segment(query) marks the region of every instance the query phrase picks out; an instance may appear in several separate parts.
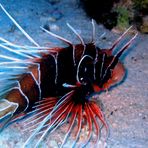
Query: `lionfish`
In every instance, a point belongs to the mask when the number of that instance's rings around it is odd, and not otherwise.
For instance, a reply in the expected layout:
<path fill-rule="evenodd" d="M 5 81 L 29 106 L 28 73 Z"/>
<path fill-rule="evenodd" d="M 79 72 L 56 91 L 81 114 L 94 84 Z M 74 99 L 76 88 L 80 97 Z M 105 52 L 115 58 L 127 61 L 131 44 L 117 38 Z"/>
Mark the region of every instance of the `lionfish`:
<path fill-rule="evenodd" d="M 34 39 L 30 37 L 11 15 L 7 11 L 0 3 L 1 8 L 10 19 L 29 40 L 35 46 L 21 46 L 13 43 L 3 38 L 0 38 L 0 47 L 14 55 L 11 56 L 0 54 L 1 61 L 0 64 L 0 80 L 1 84 L 0 89 L 0 112 L 1 130 L 7 125 L 22 118 L 26 117 L 24 123 L 24 128 L 32 133 L 23 146 L 26 147 L 38 136 L 38 140 L 36 143 L 35 147 L 38 147 L 41 141 L 49 134 L 49 135 L 58 128 L 64 124 L 69 125 L 65 132 L 65 136 L 60 147 L 64 147 L 64 146 L 73 131 L 75 133 L 71 147 L 75 147 L 78 142 L 82 142 L 81 147 L 86 146 L 90 141 L 94 142 L 94 145 L 98 143 L 100 139 L 100 133 L 103 126 L 108 134 L 108 126 L 100 106 L 97 103 L 97 99 L 94 99 L 92 94 L 101 92 L 120 82 L 124 78 L 125 72 L 125 68 L 119 59 L 124 51 L 128 48 L 137 35 L 137 33 L 120 49 L 114 54 L 113 53 L 116 46 L 127 33 L 131 27 L 128 29 L 115 41 L 110 49 L 101 49 L 95 45 L 95 25 L 92 19 L 92 41 L 86 44 L 77 31 L 69 24 L 66 24 L 78 38 L 80 40 L 80 44 L 73 45 L 72 42 L 41 27 L 43 31 L 62 41 L 68 46 L 64 48 L 58 47 L 52 48 L 40 46 Z M 85 139 L 80 138 L 84 127 L 88 127 L 88 132 L 85 133 Z M 94 139 L 92 135 L 94 133 L 96 135 Z"/>

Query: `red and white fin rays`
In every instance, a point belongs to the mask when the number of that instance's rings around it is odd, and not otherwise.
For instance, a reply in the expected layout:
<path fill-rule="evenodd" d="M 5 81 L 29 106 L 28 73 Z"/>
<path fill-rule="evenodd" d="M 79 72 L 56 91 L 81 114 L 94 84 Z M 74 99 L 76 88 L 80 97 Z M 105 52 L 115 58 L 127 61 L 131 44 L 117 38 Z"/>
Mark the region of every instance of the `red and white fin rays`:
<path fill-rule="evenodd" d="M 72 136 L 71 135 L 75 127 L 75 136 L 73 144 L 72 142 L 72 147 L 76 146 L 76 142 L 79 142 L 82 128 L 82 124 L 83 120 L 86 120 L 86 122 L 89 128 L 88 129 L 89 133 L 88 131 L 87 138 L 83 141 L 82 142 L 84 147 L 92 138 L 93 128 L 94 127 L 96 131 L 96 138 L 95 143 L 97 143 L 99 139 L 100 126 L 99 125 L 97 120 L 98 118 L 101 122 L 106 128 L 107 130 L 107 125 L 101 111 L 97 105 L 95 105 L 95 102 L 86 102 L 84 106 L 84 108 L 82 104 L 75 104 L 72 98 L 74 91 L 72 91 L 63 96 L 61 100 L 55 99 L 53 97 L 53 100 L 48 98 L 43 101 L 39 101 L 39 103 L 37 103 L 33 117 L 30 117 L 29 120 L 25 120 L 25 130 L 32 132 L 31 136 L 29 137 L 24 146 L 25 147 L 29 145 L 31 141 L 33 141 L 38 134 L 39 138 L 39 139 L 36 143 L 35 147 L 38 147 L 40 143 L 45 137 L 49 132 L 49 134 L 54 131 L 59 127 L 62 126 L 65 122 L 69 121 L 68 125 L 68 129 L 66 130 L 66 134 L 64 138 L 60 147 L 64 147 L 68 138 Z M 47 108 L 50 103 L 51 100 L 51 106 L 54 108 L 48 112 L 48 109 L 46 113 Z M 45 110 L 46 114 L 43 114 Z M 42 106 L 45 105 L 45 107 Z M 77 125 L 76 127 L 74 126 Z"/>
<path fill-rule="evenodd" d="M 119 38 L 115 41 L 110 49 L 109 49 L 111 53 L 112 53 L 117 44 L 121 41 L 121 40 L 129 31 L 132 27 L 131 25 Z"/>
<path fill-rule="evenodd" d="M 116 62 L 118 62 L 118 60 L 124 51 L 129 47 L 136 37 L 137 37 L 138 33 L 136 33 L 123 47 L 117 52 L 108 66 L 105 71 L 102 77 L 102 79 L 103 81 L 106 76 L 108 72 L 112 67 L 115 63 Z"/>

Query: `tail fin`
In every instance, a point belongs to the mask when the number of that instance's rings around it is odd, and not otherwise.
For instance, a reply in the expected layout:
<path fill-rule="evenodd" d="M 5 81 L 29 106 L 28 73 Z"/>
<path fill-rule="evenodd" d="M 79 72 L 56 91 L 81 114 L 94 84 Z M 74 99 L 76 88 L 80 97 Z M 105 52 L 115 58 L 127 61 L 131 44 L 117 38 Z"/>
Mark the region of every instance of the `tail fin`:
<path fill-rule="evenodd" d="M 16 111 L 18 107 L 18 104 L 16 103 L 11 102 L 5 99 L 1 99 L 3 100 L 0 100 L 0 130 L 2 130 L 5 125 L 6 125 L 9 120 L 11 120 L 11 119 Z"/>

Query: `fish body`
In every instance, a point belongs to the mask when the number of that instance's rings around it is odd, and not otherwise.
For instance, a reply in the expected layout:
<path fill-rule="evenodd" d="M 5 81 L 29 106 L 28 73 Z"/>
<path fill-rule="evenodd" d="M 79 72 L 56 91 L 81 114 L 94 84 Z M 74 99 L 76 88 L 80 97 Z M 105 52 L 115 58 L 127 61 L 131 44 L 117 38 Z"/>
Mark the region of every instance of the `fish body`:
<path fill-rule="evenodd" d="M 4 89 L 0 89 L 0 119 L 3 123 L 2 127 L 13 121 L 18 119 L 19 115 L 25 116 L 26 115 L 30 115 L 25 122 L 26 131 L 30 131 L 31 135 L 23 146 L 25 147 L 39 134 L 41 134 L 38 141 L 35 146 L 37 147 L 44 138 L 46 137 L 47 133 L 52 133 L 52 131 L 61 126 L 66 120 L 69 126 L 61 145 L 63 147 L 76 123 L 77 127 L 76 134 L 72 147 L 74 147 L 79 140 L 84 120 L 87 124 L 88 128 L 88 132 L 82 146 L 85 146 L 92 139 L 91 135 L 94 129 L 96 136 L 95 143 L 97 143 L 99 138 L 100 126 L 103 125 L 108 132 L 108 127 L 103 114 L 99 106 L 97 105 L 96 100 L 91 100 L 91 94 L 100 92 L 108 89 L 122 80 L 125 74 L 125 69 L 119 58 L 135 38 L 137 34 L 128 42 L 115 54 L 113 54 L 114 48 L 127 33 L 130 28 L 127 30 L 118 38 L 110 49 L 101 49 L 95 45 L 94 36 L 94 21 L 92 21 L 93 29 L 93 40 L 89 43 L 85 43 L 81 37 L 72 26 L 68 24 L 69 28 L 74 32 L 79 39 L 81 43 L 76 45 L 72 44 L 71 42 L 64 38 L 50 32 L 43 27 L 42 30 L 59 39 L 66 43 L 68 46 L 64 48 L 58 47 L 50 49 L 47 47 L 42 47 L 37 44 L 21 27 L 5 9 L 2 5 L 0 5 L 2 9 L 6 14 L 21 31 L 34 45 L 33 47 L 29 47 L 25 46 L 23 47 L 14 44 L 2 38 L 0 40 L 2 41 L 1 46 L 3 48 L 18 55 L 24 59 L 2 55 L 0 57 L 6 60 L 6 61 L 0 63 L 0 69 L 4 69 L 4 64 L 7 65 L 8 77 L 3 79 L 3 77 L 6 73 L 5 71 L 0 73 L 0 81 L 4 84 L 5 82 Z M 14 69 L 12 71 L 8 69 Z"/>

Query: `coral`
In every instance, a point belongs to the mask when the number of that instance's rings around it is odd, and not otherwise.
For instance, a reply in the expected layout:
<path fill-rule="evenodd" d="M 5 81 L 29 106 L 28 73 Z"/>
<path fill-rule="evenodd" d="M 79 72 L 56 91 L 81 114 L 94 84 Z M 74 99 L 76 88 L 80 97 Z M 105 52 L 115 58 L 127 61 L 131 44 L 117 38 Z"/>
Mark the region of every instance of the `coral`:
<path fill-rule="evenodd" d="M 90 17 L 96 20 L 98 24 L 99 23 L 102 23 L 106 28 L 111 29 L 114 27 L 115 27 L 120 30 L 125 30 L 131 23 L 132 25 L 134 24 L 141 32 L 146 33 L 147 33 L 147 28 L 148 21 L 147 23 L 148 9 L 148 0 L 109 0 L 99 1 L 99 2 L 96 0 L 78 0 L 82 3 L 83 7 L 88 15 Z"/>
<path fill-rule="evenodd" d="M 148 14 L 148 0 L 131 0 L 133 1 L 133 5 L 135 12 L 134 18 L 135 22 L 136 25 L 139 30 L 143 33 L 148 33 L 148 18 L 147 20 Z"/>
<path fill-rule="evenodd" d="M 130 13 L 127 9 L 127 8 L 119 6 L 116 10 L 117 14 L 118 12 L 117 25 L 120 29 L 129 27 L 129 21 L 130 17 L 129 19 L 129 13 Z"/>
<path fill-rule="evenodd" d="M 133 3 L 135 4 L 133 4 L 136 10 L 137 11 L 141 13 L 146 15 L 147 13 L 148 15 L 148 0 L 133 0 Z"/>

